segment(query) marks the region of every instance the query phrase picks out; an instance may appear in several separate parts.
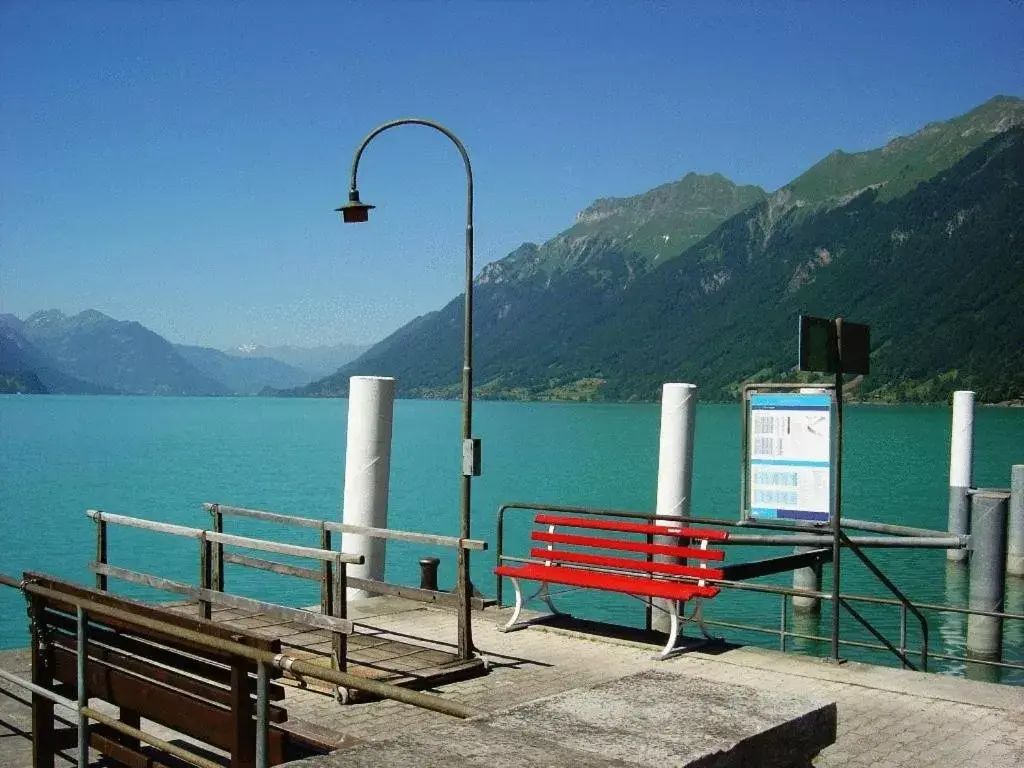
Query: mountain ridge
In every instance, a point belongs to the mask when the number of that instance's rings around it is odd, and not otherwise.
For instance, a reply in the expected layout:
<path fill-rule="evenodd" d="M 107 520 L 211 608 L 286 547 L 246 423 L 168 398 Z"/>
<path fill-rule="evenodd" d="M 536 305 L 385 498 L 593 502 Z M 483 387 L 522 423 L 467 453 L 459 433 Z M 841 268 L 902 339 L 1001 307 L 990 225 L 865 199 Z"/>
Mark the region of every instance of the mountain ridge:
<path fill-rule="evenodd" d="M 984 234 L 963 225 L 989 203 L 1016 210 L 1017 200 L 998 176 L 984 175 L 985 188 L 970 184 L 971 173 L 982 173 L 986 163 L 1003 163 L 1019 149 L 1019 126 L 1024 124 L 1024 100 L 999 96 L 955 119 L 930 125 L 881 148 L 851 155 L 833 153 L 790 182 L 729 217 L 693 247 L 624 279 L 607 280 L 586 269 L 593 264 L 628 264 L 620 247 L 626 233 L 618 232 L 619 241 L 588 242 L 594 250 L 571 264 L 558 249 L 570 239 L 574 226 L 598 226 L 609 218 L 603 207 L 614 208 L 618 200 L 598 201 L 584 211 L 583 220 L 541 246 L 525 244 L 500 261 L 484 267 L 475 283 L 476 391 L 486 397 L 593 399 L 655 399 L 656 387 L 649 382 L 680 378 L 709 384 L 711 399 L 728 398 L 743 379 L 790 369 L 762 350 L 745 361 L 748 371 L 737 371 L 726 337 L 736 349 L 755 350 L 737 329 L 744 321 L 743 304 L 764 305 L 756 286 L 747 283 L 748 296 L 734 295 L 733 278 L 754 263 L 772 287 L 773 304 L 763 306 L 776 343 L 783 343 L 781 322 L 795 339 L 792 302 L 803 297 L 822 314 L 832 311 L 814 294 L 839 273 L 848 292 L 862 292 L 857 282 L 870 283 L 886 263 L 862 262 L 863 276 L 845 273 L 850 247 L 822 228 L 831 226 L 847 240 L 875 250 L 896 247 L 908 253 L 918 246 L 915 227 L 932 239 L 931 247 L 951 252 L 945 241 L 961 241 L 969 228 L 972 242 L 984 242 Z M 286 394 L 325 396 L 345 395 L 349 375 L 396 375 L 402 396 L 453 397 L 458 395 L 462 296 L 437 310 L 414 319 L 334 375 Z M 898 378 L 888 383 L 869 377 L 863 391 L 884 399 L 921 399 L 928 388 L 923 382 L 945 374 L 946 387 L 976 380 L 970 370 L 954 375 L 934 368 L 927 371 L 890 371 Z M 679 327 L 679 317 L 690 317 L 694 328 L 703 328 L 705 352 L 697 351 L 689 362 L 657 333 L 657 319 L 686 336 L 694 331 Z M 962 188 L 972 190 L 959 211 L 946 211 L 926 183 L 943 183 L 948 196 L 956 197 Z M 1019 236 L 1005 212 L 991 221 L 993 229 L 1012 239 Z M 628 361 L 652 346 L 659 348 L 637 363 L 642 370 L 624 371 Z M 833 304 L 874 311 L 870 301 L 852 304 L 833 292 Z M 844 226 L 845 217 L 859 218 L 870 238 Z M 832 184 L 821 184 L 822 168 L 841 167 Z M 911 264 L 892 273 L 921 280 L 918 267 Z M 983 170 L 970 171 L 968 157 L 978 151 Z M 947 218 L 938 229 L 931 225 L 940 207 Z M 1005 258 L 1020 260 L 1017 241 Z M 554 265 L 543 265 L 544 249 L 556 259 Z M 998 280 L 994 265 L 985 260 L 990 279 Z M 884 285 L 877 288 L 899 296 L 898 286 Z M 998 398 L 1004 384 L 996 384 L 988 393 Z M 941 387 L 929 392 L 935 400 L 945 396 Z M 888 221 L 897 209 L 905 222 Z M 1003 169 L 1017 184 L 1013 165 Z M 891 224 L 884 238 L 874 229 Z M 883 208 L 897 201 L 911 208 Z M 637 317 L 650 321 L 639 332 Z M 718 328 L 708 325 L 708 317 L 718 318 Z M 957 286 L 958 302 L 967 302 Z M 794 253 L 795 241 L 806 250 Z M 775 305 L 790 308 L 781 315 Z M 686 279 L 670 279 L 676 271 Z M 762 320 L 745 318 L 755 326 Z"/>

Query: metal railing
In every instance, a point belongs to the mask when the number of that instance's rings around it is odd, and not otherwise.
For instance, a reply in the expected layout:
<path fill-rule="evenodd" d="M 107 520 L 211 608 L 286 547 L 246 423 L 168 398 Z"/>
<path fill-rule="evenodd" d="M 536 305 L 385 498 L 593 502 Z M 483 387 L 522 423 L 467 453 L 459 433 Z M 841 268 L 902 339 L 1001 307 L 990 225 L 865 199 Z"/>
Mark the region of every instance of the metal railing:
<path fill-rule="evenodd" d="M 251 519 L 319 531 L 321 549 L 331 549 L 332 533 L 348 533 L 386 540 L 407 542 L 470 551 L 484 551 L 489 547 L 485 541 L 440 535 L 380 528 L 288 515 L 267 511 L 216 503 L 204 503 L 203 507 L 213 517 L 213 530 L 223 533 L 225 516 Z M 458 606 L 460 598 L 458 594 L 389 583 L 381 580 L 359 578 L 349 575 L 348 586 L 375 594 L 384 594 L 416 600 Z M 314 578 L 311 574 L 289 566 L 224 552 L 223 544 L 217 544 L 213 552 L 214 568 L 214 583 L 224 586 L 224 564 L 229 563 L 307 578 Z M 471 595 L 469 601 L 472 608 L 479 610 L 485 607 L 487 600 Z"/>
<path fill-rule="evenodd" d="M 85 514 L 96 523 L 96 560 L 89 563 L 88 568 L 95 573 L 97 589 L 106 591 L 108 577 L 184 596 L 197 600 L 199 616 L 210 620 L 213 604 L 262 613 L 299 622 L 330 631 L 332 640 L 332 664 L 339 670 L 346 670 L 347 636 L 353 633 L 353 624 L 347 618 L 347 585 L 346 564 L 362 564 L 364 556 L 343 553 L 327 548 L 313 548 L 275 542 L 92 510 Z M 315 560 L 321 563 L 320 571 L 236 555 L 242 565 L 320 581 L 322 585 L 321 609 L 319 613 L 226 593 L 224 589 L 223 565 L 225 545 Z M 116 525 L 193 539 L 199 544 L 199 586 L 192 585 L 110 565 L 108 549 L 108 525 Z"/>
<path fill-rule="evenodd" d="M 876 639 L 876 643 L 836 637 L 837 645 L 890 653 L 906 668 L 928 670 L 929 659 L 968 662 L 1015 670 L 1024 669 L 1024 665 L 1005 661 L 985 660 L 935 653 L 929 649 L 929 631 L 925 611 L 980 615 L 1024 621 L 1023 615 L 913 602 L 862 552 L 865 547 L 943 549 L 966 546 L 968 538 L 922 529 L 851 520 L 848 528 L 898 535 L 890 536 L 850 536 L 841 531 L 840 546 L 850 549 L 881 584 L 892 593 L 893 598 L 841 593 L 840 605 Z M 781 605 L 777 627 L 716 620 L 705 616 L 705 624 L 731 629 L 774 635 L 779 638 L 780 650 L 787 651 L 787 639 L 830 642 L 834 635 L 818 635 L 795 632 L 788 625 L 788 599 L 794 597 L 830 600 L 833 593 L 724 579 L 711 581 L 722 588 L 779 596 Z M 742 521 L 691 517 L 689 522 L 703 526 L 720 526 L 735 529 L 721 545 L 796 546 L 832 545 L 832 535 L 798 531 L 792 525 L 750 520 Z M 504 562 L 533 562 L 530 558 L 505 555 L 505 518 L 508 511 L 567 513 L 642 520 L 650 522 L 661 520 L 679 522 L 681 518 L 634 511 L 573 506 L 513 502 L 501 505 L 497 513 L 495 558 L 497 566 Z M 855 604 L 889 606 L 898 608 L 899 641 L 895 643 L 886 638 L 855 608 Z M 916 620 L 920 630 L 919 668 L 908 655 L 908 625 L 910 615 Z M 503 605 L 503 578 L 496 575 L 495 590 L 498 606 Z M 645 610 L 645 629 L 651 629 L 651 611 L 649 604 Z M 775 535 L 742 533 L 753 529 L 774 531 Z"/>

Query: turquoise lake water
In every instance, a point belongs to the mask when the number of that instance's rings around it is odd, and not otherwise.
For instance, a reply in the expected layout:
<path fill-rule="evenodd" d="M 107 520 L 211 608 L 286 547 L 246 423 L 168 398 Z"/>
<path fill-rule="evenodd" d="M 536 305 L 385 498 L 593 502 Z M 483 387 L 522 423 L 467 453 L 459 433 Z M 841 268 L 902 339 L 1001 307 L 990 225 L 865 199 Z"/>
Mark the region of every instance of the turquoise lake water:
<path fill-rule="evenodd" d="M 346 400 L 313 399 L 0 396 L 0 571 L 13 576 L 31 568 L 91 583 L 86 564 L 94 556 L 95 529 L 83 512 L 90 508 L 209 528 L 201 502 L 212 501 L 319 518 L 340 519 L 347 410 Z M 473 537 L 488 539 L 492 550 L 473 559 L 473 579 L 481 592 L 494 594 L 493 555 L 496 510 L 502 502 L 520 501 L 649 511 L 655 506 L 659 411 L 654 405 L 625 405 L 480 402 L 475 405 L 475 434 L 483 439 L 483 475 L 473 483 Z M 852 407 L 847 408 L 844 466 L 844 516 L 941 529 L 946 523 L 950 412 L 948 407 Z M 457 534 L 460 455 L 460 403 L 400 400 L 396 402 L 389 524 L 394 529 Z M 695 517 L 739 518 L 740 406 L 712 404 L 698 407 L 693 492 Z M 915 601 L 966 605 L 966 569 L 947 565 L 942 551 L 872 551 L 872 558 Z M 975 485 L 1008 488 L 1011 464 L 1024 462 L 1024 409 L 978 408 L 975 419 Z M 195 582 L 199 562 L 193 542 L 148 532 L 112 528 L 109 560 L 116 565 Z M 319 587 L 311 583 L 228 566 L 228 591 L 296 605 L 318 603 Z M 710 618 L 778 627 L 780 598 L 727 591 L 706 605 Z M 442 588 L 454 583 L 454 554 L 393 542 L 388 549 L 387 580 L 418 584 L 418 557 L 440 554 Z M 575 613 L 635 625 L 644 621 L 640 602 L 584 591 L 564 601 Z M 24 603 L 16 591 L 0 587 L 0 647 L 21 646 L 27 642 Z M 931 649 L 958 654 L 964 647 L 965 618 L 929 613 Z M 235 519 L 227 522 L 227 530 L 315 546 L 313 533 Z M 881 596 L 883 592 L 863 566 L 845 555 L 843 592 Z M 1015 622 L 1004 629 L 1004 658 L 1024 661 L 1024 627 Z M 530 519 L 522 513 L 507 523 L 508 554 L 522 554 Z M 894 641 L 898 639 L 898 611 L 868 606 L 862 611 Z M 786 553 L 779 548 L 729 548 L 730 563 Z M 1013 580 L 1007 587 L 1007 611 L 1024 614 L 1024 580 Z M 729 640 L 778 647 L 777 636 L 722 630 Z M 800 631 L 828 634 L 829 608 L 825 605 L 818 622 L 797 624 Z M 844 648 L 844 656 L 891 664 L 889 656 Z M 844 615 L 842 636 L 866 641 L 868 635 Z M 932 668 L 960 674 L 963 664 L 934 661 Z M 809 653 L 827 652 L 827 646 L 789 641 Z M 1003 682 L 1024 683 L 1024 675 L 1003 673 Z M 911 627 L 909 648 L 917 648 L 917 632 Z M 784 576 L 766 579 L 766 583 L 787 583 Z M 142 594 L 122 584 L 118 592 Z"/>

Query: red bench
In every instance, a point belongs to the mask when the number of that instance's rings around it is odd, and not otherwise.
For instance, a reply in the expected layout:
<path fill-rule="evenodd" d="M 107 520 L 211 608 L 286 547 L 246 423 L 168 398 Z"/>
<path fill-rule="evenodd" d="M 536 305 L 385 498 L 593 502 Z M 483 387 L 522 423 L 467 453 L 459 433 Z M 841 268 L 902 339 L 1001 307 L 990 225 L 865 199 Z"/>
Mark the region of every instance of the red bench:
<path fill-rule="evenodd" d="M 660 655 L 663 659 L 674 650 L 682 618 L 695 620 L 705 636 L 709 637 L 701 617 L 701 599 L 715 597 L 720 589 L 707 583 L 707 579 L 722 579 L 724 573 L 707 562 L 724 560 L 724 551 L 709 548 L 709 543 L 727 540 L 728 532 L 680 526 L 670 526 L 541 513 L 534 520 L 539 529 L 531 531 L 531 541 L 543 544 L 530 549 L 530 561 L 520 565 L 499 564 L 494 570 L 497 575 L 510 578 L 515 588 L 515 609 L 504 630 L 515 628 L 524 605 L 539 595 L 554 613 L 558 613 L 551 600 L 548 585 L 555 584 L 621 593 L 649 601 L 655 608 L 666 611 L 671 619 L 668 641 Z M 519 580 L 537 581 L 540 585 L 536 593 L 525 599 Z M 695 565 L 651 560 L 650 555 L 700 561 Z M 692 599 L 695 606 L 690 618 L 682 614 L 683 605 Z M 676 544 L 652 543 L 651 536 L 673 538 Z M 653 597 L 668 601 L 667 609 L 654 602 Z M 616 536 L 594 535 L 590 532 L 610 533 Z"/>

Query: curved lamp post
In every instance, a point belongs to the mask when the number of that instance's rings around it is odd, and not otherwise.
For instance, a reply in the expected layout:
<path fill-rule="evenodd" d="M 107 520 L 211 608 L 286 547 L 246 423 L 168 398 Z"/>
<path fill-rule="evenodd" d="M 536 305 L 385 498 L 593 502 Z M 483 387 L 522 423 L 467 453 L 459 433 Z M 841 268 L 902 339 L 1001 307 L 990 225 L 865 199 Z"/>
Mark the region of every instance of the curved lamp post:
<path fill-rule="evenodd" d="M 470 539 L 471 478 L 480 474 L 480 442 L 472 438 L 472 328 L 473 286 L 473 178 L 469 156 L 462 142 L 447 128 L 432 120 L 417 118 L 403 118 L 379 125 L 364 138 L 355 153 L 351 170 L 351 181 L 348 202 L 335 210 L 341 213 L 344 223 L 359 223 L 368 221 L 369 211 L 376 206 L 361 201 L 357 183 L 357 172 L 360 159 L 367 145 L 377 136 L 388 129 L 403 125 L 420 125 L 435 129 L 450 139 L 458 149 L 464 161 L 467 179 L 467 209 L 465 251 L 465 284 L 462 387 L 462 460 L 460 521 L 460 538 Z M 457 588 L 459 605 L 458 616 L 458 643 L 460 659 L 470 659 L 473 654 L 471 619 L 471 600 L 472 590 L 469 573 L 469 552 L 461 547 L 457 550 L 458 565 Z"/>

